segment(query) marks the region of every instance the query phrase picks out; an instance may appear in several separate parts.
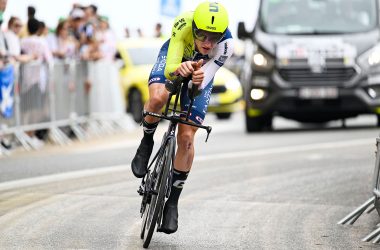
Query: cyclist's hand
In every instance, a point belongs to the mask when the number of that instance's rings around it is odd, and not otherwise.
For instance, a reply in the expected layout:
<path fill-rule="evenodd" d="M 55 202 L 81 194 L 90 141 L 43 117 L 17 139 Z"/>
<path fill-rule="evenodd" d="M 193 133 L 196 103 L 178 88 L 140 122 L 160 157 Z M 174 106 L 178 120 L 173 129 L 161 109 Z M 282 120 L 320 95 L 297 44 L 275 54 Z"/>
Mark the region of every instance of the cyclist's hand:
<path fill-rule="evenodd" d="M 203 64 L 203 59 L 200 60 L 196 62 L 191 62 L 193 63 L 194 71 L 192 74 L 192 80 L 193 84 L 198 85 L 199 85 L 203 82 L 204 76 L 204 72 L 202 68 L 201 68 Z"/>
<path fill-rule="evenodd" d="M 178 69 L 177 69 L 175 73 L 180 75 L 183 77 L 187 77 L 195 73 L 193 72 L 201 70 L 201 67 L 203 63 L 203 59 L 202 59 L 197 62 L 195 61 L 186 61 L 181 63 Z M 200 72 L 197 72 L 196 74 L 199 79 Z"/>
<path fill-rule="evenodd" d="M 183 77 L 187 77 L 191 75 L 194 71 L 194 67 L 193 66 L 195 62 L 189 61 L 184 61 L 186 62 L 182 62 L 179 67 L 176 71 L 175 73 L 181 75 Z"/>

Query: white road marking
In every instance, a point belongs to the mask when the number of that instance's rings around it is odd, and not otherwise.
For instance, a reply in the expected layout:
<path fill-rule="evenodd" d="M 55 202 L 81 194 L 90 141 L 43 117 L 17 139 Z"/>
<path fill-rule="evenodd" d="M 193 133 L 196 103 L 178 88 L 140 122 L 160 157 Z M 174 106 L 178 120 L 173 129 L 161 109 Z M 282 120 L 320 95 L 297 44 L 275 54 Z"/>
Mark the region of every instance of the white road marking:
<path fill-rule="evenodd" d="M 256 149 L 244 151 L 203 155 L 195 157 L 195 162 L 206 161 L 216 159 L 218 160 L 223 159 L 230 159 L 251 156 L 259 156 L 284 153 L 309 151 L 319 149 L 331 149 L 356 146 L 373 144 L 375 148 L 375 140 L 372 138 L 367 138 L 365 139 L 359 139 L 335 142 L 331 142 L 308 144 L 291 146 L 287 146 L 265 149 Z M 39 177 L 35 177 L 11 181 L 0 183 L 0 191 L 3 191 L 12 189 L 44 184 L 48 183 L 68 180 L 77 178 L 95 176 L 105 174 L 128 171 L 130 170 L 130 164 L 124 164 L 122 165 L 108 166 L 99 168 L 82 170 L 48 175 Z"/>

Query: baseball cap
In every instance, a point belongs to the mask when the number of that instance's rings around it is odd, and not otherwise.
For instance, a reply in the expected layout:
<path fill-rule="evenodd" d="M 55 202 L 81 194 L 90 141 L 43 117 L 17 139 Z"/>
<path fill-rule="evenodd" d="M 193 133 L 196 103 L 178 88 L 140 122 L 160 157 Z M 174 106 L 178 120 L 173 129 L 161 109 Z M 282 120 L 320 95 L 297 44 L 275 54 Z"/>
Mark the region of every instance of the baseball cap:
<path fill-rule="evenodd" d="M 74 8 L 71 13 L 71 15 L 70 13 L 71 18 L 76 19 L 83 18 L 85 14 L 83 10 L 79 8 Z"/>

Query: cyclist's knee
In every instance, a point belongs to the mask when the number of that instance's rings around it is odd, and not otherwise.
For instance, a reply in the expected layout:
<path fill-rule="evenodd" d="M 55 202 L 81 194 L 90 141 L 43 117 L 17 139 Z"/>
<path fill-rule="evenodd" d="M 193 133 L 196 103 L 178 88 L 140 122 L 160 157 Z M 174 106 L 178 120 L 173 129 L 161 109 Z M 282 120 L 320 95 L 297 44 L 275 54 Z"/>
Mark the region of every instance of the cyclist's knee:
<path fill-rule="evenodd" d="M 151 96 L 150 96 L 148 104 L 151 108 L 157 109 L 161 109 L 166 103 L 167 99 L 166 96 L 160 95 L 161 94 L 156 94 Z"/>
<path fill-rule="evenodd" d="M 178 146 L 186 150 L 190 150 L 193 146 L 194 137 L 194 133 L 191 131 L 187 131 L 185 132 L 179 133 L 177 138 Z"/>

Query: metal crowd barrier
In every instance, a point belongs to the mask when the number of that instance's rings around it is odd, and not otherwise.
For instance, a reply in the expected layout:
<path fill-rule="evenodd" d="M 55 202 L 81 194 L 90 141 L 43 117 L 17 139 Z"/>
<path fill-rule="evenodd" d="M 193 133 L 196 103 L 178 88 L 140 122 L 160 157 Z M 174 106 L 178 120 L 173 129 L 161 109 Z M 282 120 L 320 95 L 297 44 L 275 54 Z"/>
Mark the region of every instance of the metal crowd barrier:
<path fill-rule="evenodd" d="M 112 133 L 118 130 L 126 130 L 130 128 L 131 119 L 124 112 L 124 104 L 120 102 L 109 110 L 97 110 L 93 103 L 97 103 L 99 107 L 105 106 L 121 97 L 118 75 L 115 64 L 111 62 L 91 62 L 70 60 L 72 61 L 58 61 L 52 66 L 39 62 L 34 62 L 18 65 L 10 65 L 6 67 L 14 67 L 14 85 L 11 90 L 13 95 L 1 88 L 1 93 L 5 93 L 5 97 L 12 99 L 8 104 L 12 103 L 13 115 L 6 118 L 0 114 L 0 139 L 9 136 L 20 143 L 26 150 L 37 149 L 38 145 L 31 139 L 30 131 L 47 130 L 52 141 L 58 144 L 67 144 L 71 142 L 69 135 L 73 135 L 80 140 L 84 140 L 93 135 L 97 136 Z M 4 147 L 0 145 L 0 155 L 9 153 Z M 106 88 L 113 89 L 113 94 L 103 93 Z M 90 102 L 95 99 L 102 99 L 102 103 Z M 107 86 L 103 92 L 100 86 Z M 93 92 L 98 89 L 98 93 Z"/>
<path fill-rule="evenodd" d="M 361 215 L 365 212 L 368 214 L 375 210 L 376 210 L 380 217 L 380 138 L 376 138 L 376 155 L 375 166 L 373 175 L 372 188 L 373 188 L 372 192 L 373 196 L 371 197 L 361 205 L 338 222 L 338 224 L 343 225 L 347 224 L 352 225 L 357 221 Z M 380 227 L 377 228 L 363 238 L 362 241 L 369 242 L 371 241 L 376 244 L 380 243 Z"/>

